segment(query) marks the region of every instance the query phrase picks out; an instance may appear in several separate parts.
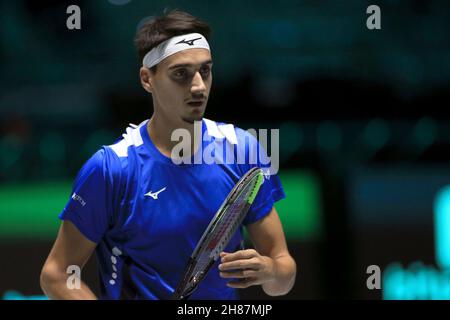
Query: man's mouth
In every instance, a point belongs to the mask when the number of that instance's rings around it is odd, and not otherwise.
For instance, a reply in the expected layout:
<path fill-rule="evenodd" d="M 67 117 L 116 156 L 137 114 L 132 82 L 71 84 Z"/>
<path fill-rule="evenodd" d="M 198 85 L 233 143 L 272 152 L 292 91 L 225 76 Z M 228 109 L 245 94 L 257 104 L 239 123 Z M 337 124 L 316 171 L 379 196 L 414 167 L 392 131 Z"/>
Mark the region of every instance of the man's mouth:
<path fill-rule="evenodd" d="M 199 100 L 197 101 L 191 101 L 187 103 L 190 106 L 194 107 L 198 107 L 202 106 L 205 102 L 205 100 Z"/>

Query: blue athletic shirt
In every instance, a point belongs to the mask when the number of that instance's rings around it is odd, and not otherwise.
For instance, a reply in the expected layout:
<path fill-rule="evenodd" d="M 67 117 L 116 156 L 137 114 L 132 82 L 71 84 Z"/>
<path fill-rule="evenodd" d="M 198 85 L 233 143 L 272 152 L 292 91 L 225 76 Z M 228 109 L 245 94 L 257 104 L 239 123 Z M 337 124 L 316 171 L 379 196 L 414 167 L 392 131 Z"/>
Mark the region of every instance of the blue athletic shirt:
<path fill-rule="evenodd" d="M 82 167 L 73 185 L 72 195 L 58 218 L 72 222 L 85 237 L 98 244 L 96 249 L 100 280 L 100 299 L 170 299 L 187 265 L 189 258 L 212 218 L 237 181 L 253 166 L 267 168 L 271 165 L 251 162 L 249 156 L 255 146 L 261 148 L 256 138 L 247 132 L 230 124 L 222 124 L 203 118 L 201 131 L 203 135 L 202 150 L 207 151 L 214 157 L 220 157 L 212 144 L 224 147 L 224 155 L 233 149 L 235 157 L 239 152 L 248 156 L 245 164 L 228 164 L 224 161 L 211 164 L 175 164 L 155 147 L 147 132 L 147 120 L 136 126 L 129 127 L 120 139 L 115 144 L 101 147 Z M 275 175 L 267 175 L 242 225 L 254 223 L 269 214 L 275 202 L 285 197 L 279 178 Z M 190 299 L 238 299 L 237 290 L 226 286 L 229 279 L 223 279 L 219 275 L 217 260 Z M 242 226 L 226 247 L 225 252 L 233 252 L 240 249 L 243 238 Z"/>

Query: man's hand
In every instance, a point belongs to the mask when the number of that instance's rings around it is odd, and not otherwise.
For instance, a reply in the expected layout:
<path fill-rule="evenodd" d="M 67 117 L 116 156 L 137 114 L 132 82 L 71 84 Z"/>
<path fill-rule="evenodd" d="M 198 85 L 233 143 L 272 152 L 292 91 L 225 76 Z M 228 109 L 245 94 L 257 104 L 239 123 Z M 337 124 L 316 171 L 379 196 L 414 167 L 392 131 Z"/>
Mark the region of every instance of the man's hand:
<path fill-rule="evenodd" d="M 259 284 L 267 295 L 274 296 L 286 295 L 294 286 L 296 275 L 296 264 L 288 250 L 281 222 L 274 206 L 270 213 L 263 218 L 247 226 L 248 233 L 255 249 L 242 250 L 231 253 L 221 252 L 221 264 L 219 265 L 220 277 L 235 279 L 237 280 L 228 282 L 228 286 L 234 288 L 245 288 Z"/>
<path fill-rule="evenodd" d="M 220 275 L 223 278 L 234 278 L 239 280 L 235 281 L 231 281 L 226 284 L 230 287 L 241 289 L 256 285 L 262 285 L 275 279 L 276 270 L 275 269 L 275 264 L 272 258 L 260 255 L 256 250 L 252 249 L 242 250 L 231 253 L 222 252 L 220 255 L 221 259 L 221 264 L 219 265 Z"/>

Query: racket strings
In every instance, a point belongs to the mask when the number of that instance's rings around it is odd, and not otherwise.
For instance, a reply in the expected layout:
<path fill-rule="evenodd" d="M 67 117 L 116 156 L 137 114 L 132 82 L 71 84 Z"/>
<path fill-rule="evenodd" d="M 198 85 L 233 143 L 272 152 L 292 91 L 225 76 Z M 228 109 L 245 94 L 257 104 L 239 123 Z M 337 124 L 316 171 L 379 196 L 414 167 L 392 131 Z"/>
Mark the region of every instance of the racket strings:
<path fill-rule="evenodd" d="M 201 279 L 201 273 L 210 262 L 212 258 L 222 252 L 232 236 L 242 221 L 239 217 L 246 204 L 246 200 L 254 188 L 255 183 L 252 183 L 240 193 L 236 200 L 230 205 L 223 216 L 222 215 L 221 224 L 214 231 L 215 233 L 206 249 L 202 252 L 198 258 L 198 262 L 193 273 L 193 282 L 196 279 Z"/>

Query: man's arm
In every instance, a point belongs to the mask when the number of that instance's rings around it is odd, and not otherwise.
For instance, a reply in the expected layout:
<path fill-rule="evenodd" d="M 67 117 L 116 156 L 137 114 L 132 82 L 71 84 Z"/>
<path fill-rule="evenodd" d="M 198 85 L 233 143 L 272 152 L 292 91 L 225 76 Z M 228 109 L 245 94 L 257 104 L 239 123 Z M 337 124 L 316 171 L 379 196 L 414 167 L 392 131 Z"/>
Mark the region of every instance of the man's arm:
<path fill-rule="evenodd" d="M 227 284 L 231 287 L 238 288 L 245 288 L 254 285 L 261 285 L 265 293 L 272 296 L 285 295 L 291 290 L 295 282 L 296 272 L 296 263 L 289 253 L 281 222 L 274 206 L 268 216 L 248 226 L 248 230 L 250 238 L 256 250 L 251 249 L 247 250 L 241 250 L 234 253 L 222 253 L 219 267 L 222 278 L 237 278 L 241 281 L 232 281 Z"/>
<path fill-rule="evenodd" d="M 97 299 L 95 295 L 85 283 L 81 281 L 80 289 L 69 289 L 67 285 L 67 280 L 70 274 L 67 274 L 67 268 L 71 265 L 77 265 L 81 270 L 96 248 L 96 244 L 88 239 L 76 228 L 74 224 L 69 221 L 63 221 L 60 228 L 57 238 L 51 251 L 42 269 L 40 277 L 40 285 L 45 294 L 51 299 L 77 299 L 86 300 Z"/>

